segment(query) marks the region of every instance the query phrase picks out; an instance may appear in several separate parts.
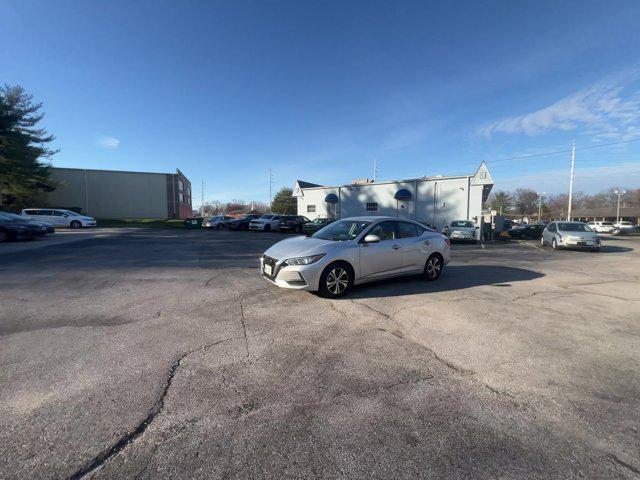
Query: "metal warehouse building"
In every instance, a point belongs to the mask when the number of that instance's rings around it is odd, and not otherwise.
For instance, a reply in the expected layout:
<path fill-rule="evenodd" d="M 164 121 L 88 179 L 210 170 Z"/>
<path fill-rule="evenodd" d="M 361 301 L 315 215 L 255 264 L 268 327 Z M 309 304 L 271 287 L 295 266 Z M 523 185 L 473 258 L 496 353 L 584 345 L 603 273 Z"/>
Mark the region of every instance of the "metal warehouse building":
<path fill-rule="evenodd" d="M 85 214 L 98 218 L 138 218 L 177 219 L 192 217 L 191 182 L 178 170 L 173 174 L 68 168 L 51 168 L 51 178 L 57 185 L 57 189 L 46 196 L 47 207 L 56 208 L 79 209 Z"/>
<path fill-rule="evenodd" d="M 297 180 L 292 196 L 297 197 L 297 213 L 312 219 L 319 218 L 341 218 L 368 215 L 385 215 L 416 220 L 440 229 L 454 220 L 471 220 L 479 225 L 482 212 L 483 203 L 487 198 L 493 186 L 493 180 L 484 161 L 473 175 L 424 177 L 415 179 L 372 183 L 355 183 L 347 185 L 328 187 Z"/>

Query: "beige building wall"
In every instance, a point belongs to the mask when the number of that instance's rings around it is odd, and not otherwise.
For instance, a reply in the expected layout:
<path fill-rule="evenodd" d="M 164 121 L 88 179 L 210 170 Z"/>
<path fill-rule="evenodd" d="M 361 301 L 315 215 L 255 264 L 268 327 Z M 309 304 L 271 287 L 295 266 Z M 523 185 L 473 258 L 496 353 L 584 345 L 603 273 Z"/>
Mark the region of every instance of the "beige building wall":
<path fill-rule="evenodd" d="M 117 171 L 63 168 L 52 168 L 52 179 L 58 183 L 58 188 L 47 196 L 47 207 L 69 208 L 78 207 L 82 209 L 82 213 L 98 218 L 160 218 L 164 219 L 169 217 L 167 187 L 167 174 L 158 173 L 126 172 Z"/>

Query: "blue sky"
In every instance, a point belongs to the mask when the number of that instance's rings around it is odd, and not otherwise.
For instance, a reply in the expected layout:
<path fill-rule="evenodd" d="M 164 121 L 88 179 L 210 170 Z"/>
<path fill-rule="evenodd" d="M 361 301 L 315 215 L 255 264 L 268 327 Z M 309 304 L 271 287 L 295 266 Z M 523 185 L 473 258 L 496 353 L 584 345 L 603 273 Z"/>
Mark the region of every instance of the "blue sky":
<path fill-rule="evenodd" d="M 572 141 L 577 142 L 576 188 L 590 193 L 613 186 L 640 187 L 640 142 L 586 150 L 580 148 L 640 138 L 640 1 L 431 2 L 310 1 L 278 2 L 132 1 L 86 2 L 5 0 L 0 5 L 0 81 L 22 85 L 46 106 L 45 126 L 56 136 L 55 166 L 170 172 L 180 167 L 197 188 L 204 177 L 207 199 L 268 200 L 268 167 L 273 169 L 275 187 L 292 186 L 296 178 L 324 184 L 338 184 L 371 175 L 373 158 L 378 160 L 379 179 L 400 179 L 428 175 L 469 174 L 485 159 L 500 190 L 525 186 L 555 194 L 567 190 L 569 154 L 505 161 L 510 157 L 569 149 Z"/>

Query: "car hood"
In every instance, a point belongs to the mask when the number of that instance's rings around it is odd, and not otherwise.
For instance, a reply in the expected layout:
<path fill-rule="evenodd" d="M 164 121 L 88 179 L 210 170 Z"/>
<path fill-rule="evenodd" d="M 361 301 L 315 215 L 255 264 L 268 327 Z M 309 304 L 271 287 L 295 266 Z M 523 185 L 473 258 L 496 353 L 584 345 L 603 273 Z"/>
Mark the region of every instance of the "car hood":
<path fill-rule="evenodd" d="M 581 239 L 588 240 L 592 240 L 596 238 L 598 238 L 598 236 L 596 232 L 576 232 L 560 231 L 559 233 L 564 236 Z"/>
<path fill-rule="evenodd" d="M 311 237 L 298 236 L 286 239 L 279 242 L 274 245 L 265 252 L 265 255 L 278 259 L 300 257 L 325 253 L 329 250 L 335 248 L 336 245 L 344 243 L 334 241 L 319 239 Z"/>

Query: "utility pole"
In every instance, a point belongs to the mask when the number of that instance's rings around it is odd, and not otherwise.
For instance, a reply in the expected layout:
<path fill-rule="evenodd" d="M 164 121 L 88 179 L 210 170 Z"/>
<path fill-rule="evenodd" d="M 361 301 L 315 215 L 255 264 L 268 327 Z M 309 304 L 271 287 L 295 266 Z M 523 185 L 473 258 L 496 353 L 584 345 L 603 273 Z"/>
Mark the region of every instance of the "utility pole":
<path fill-rule="evenodd" d="M 205 218 L 204 217 L 204 180 L 202 177 L 201 192 L 201 217 Z"/>
<path fill-rule="evenodd" d="M 623 190 L 622 191 L 618 190 L 615 190 L 614 193 L 618 195 L 617 207 L 617 211 L 616 222 L 619 222 L 620 220 L 620 208 L 621 196 L 627 192 Z"/>
<path fill-rule="evenodd" d="M 373 182 L 375 183 L 377 176 L 377 159 L 374 158 L 373 161 Z"/>
<path fill-rule="evenodd" d="M 539 223 L 541 220 L 542 202 L 543 197 L 546 193 L 547 192 L 543 192 L 541 193 L 537 193 L 537 194 L 539 198 L 538 220 Z"/>
<path fill-rule="evenodd" d="M 568 211 L 567 220 L 569 221 L 571 220 L 572 200 L 573 187 L 574 175 L 575 150 L 575 141 L 572 145 L 571 165 L 570 174 L 569 199 L 568 200 Z"/>
<path fill-rule="evenodd" d="M 271 211 L 272 205 L 272 179 L 273 181 L 272 171 L 273 170 L 269 169 L 269 211 Z"/>

